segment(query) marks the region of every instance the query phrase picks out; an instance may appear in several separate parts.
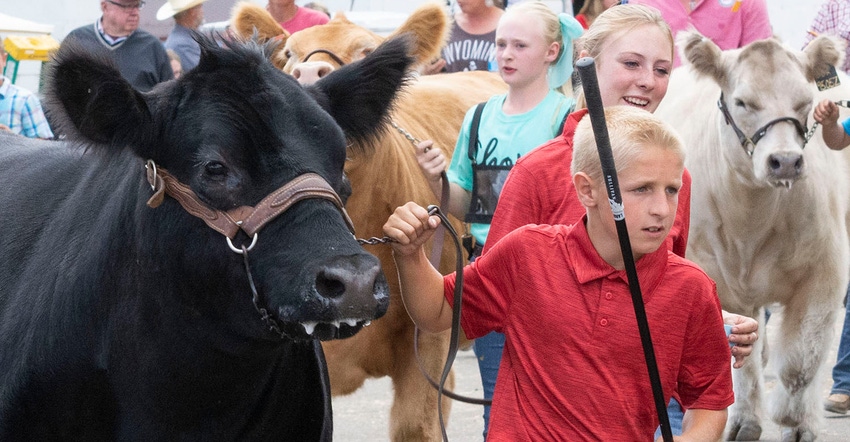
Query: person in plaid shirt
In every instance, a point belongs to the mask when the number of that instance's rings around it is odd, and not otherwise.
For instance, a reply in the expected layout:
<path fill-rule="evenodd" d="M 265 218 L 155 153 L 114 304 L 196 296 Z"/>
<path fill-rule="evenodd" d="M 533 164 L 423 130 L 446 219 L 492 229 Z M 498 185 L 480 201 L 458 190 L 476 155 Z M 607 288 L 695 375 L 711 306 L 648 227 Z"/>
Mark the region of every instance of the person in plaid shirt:
<path fill-rule="evenodd" d="M 11 79 L 0 75 L 0 130 L 7 130 L 11 132 L 33 138 L 41 138 L 50 139 L 54 136 L 45 117 L 39 100 L 36 95 L 26 90 L 13 85 Z M 4 70 L 8 54 L 0 43 L 0 73 Z"/>
<path fill-rule="evenodd" d="M 847 41 L 846 54 L 843 66 L 841 67 L 844 72 L 850 74 L 850 0 L 825 0 L 818 12 L 807 32 L 804 48 L 811 40 L 821 34 L 837 36 Z"/>

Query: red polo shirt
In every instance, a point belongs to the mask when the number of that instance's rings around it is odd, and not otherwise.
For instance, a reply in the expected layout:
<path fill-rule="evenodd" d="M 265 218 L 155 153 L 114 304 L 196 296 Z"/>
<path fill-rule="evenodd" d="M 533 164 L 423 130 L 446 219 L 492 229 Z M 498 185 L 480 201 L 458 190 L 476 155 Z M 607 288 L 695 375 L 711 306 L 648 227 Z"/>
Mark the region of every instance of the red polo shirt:
<path fill-rule="evenodd" d="M 527 224 L 574 224 L 585 214 L 585 209 L 579 201 L 572 181 L 570 168 L 572 159 L 574 133 L 579 121 L 588 113 L 585 108 L 568 115 L 562 134 L 537 148 L 520 158 L 510 172 L 501 193 L 492 221 L 483 253 L 487 252 L 497 241 L 513 230 Z M 681 180 L 683 184 L 679 192 L 679 202 L 675 219 L 666 243 L 667 248 L 684 258 L 688 239 L 691 177 L 686 169 Z"/>
<path fill-rule="evenodd" d="M 590 241 L 583 221 L 572 226 L 556 225 L 527 226 L 510 233 L 465 269 L 461 324 L 468 337 L 475 338 L 494 330 L 507 335 L 493 399 L 488 441 L 651 440 L 658 421 L 625 272 L 614 269 L 599 256 Z M 636 264 L 666 402 L 676 390 L 684 407 L 719 410 L 733 403 L 729 347 L 723 330 L 720 306 L 713 281 L 694 264 L 662 248 L 639 259 Z M 452 303 L 455 273 L 444 277 L 445 296 Z"/>

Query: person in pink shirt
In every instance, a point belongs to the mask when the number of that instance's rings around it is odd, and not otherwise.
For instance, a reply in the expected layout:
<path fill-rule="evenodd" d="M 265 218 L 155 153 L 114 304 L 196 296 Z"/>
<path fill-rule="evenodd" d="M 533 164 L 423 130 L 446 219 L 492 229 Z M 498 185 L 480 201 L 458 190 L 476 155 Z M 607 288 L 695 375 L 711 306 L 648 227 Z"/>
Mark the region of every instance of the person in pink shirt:
<path fill-rule="evenodd" d="M 330 18 L 324 13 L 320 11 L 304 7 L 300 7 L 295 4 L 295 0 L 269 0 L 266 9 L 272 16 L 285 30 L 291 34 L 303 29 L 318 25 L 326 24 Z"/>
<path fill-rule="evenodd" d="M 659 10 L 663 18 L 669 25 L 675 38 L 677 33 L 692 26 L 703 35 L 711 40 L 723 50 L 740 48 L 754 41 L 772 37 L 773 34 L 768 15 L 766 0 L 624 0 L 623 3 L 640 4 L 650 6 Z M 677 52 L 674 59 L 674 68 L 682 64 Z"/>

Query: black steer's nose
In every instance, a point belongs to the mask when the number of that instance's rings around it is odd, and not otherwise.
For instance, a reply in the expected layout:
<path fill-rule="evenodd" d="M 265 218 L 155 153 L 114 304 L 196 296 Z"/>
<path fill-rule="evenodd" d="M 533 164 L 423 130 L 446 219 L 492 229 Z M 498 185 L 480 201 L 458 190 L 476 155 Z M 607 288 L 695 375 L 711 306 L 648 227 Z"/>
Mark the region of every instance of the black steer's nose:
<path fill-rule="evenodd" d="M 374 256 L 366 254 L 359 255 L 335 257 L 319 268 L 315 280 L 315 289 L 322 297 L 347 304 L 363 303 L 373 307 L 375 303 L 376 291 L 376 283 L 382 273 L 380 263 Z"/>
<path fill-rule="evenodd" d="M 793 153 L 778 153 L 776 154 L 771 154 L 768 158 L 768 166 L 769 172 L 774 178 L 788 180 L 798 178 L 802 171 L 804 162 L 804 158 L 801 154 Z"/>

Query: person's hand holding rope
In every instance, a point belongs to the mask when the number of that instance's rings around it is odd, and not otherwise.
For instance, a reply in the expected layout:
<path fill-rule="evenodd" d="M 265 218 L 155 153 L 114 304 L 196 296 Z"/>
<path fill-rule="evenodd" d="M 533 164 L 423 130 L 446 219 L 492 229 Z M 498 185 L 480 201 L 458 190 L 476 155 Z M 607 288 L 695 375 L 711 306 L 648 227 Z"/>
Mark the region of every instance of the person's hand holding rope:
<path fill-rule="evenodd" d="M 426 208 L 420 206 L 413 202 L 409 202 L 403 206 L 397 208 L 384 225 L 383 230 L 386 236 L 395 240 L 390 243 L 395 255 L 409 256 L 416 253 L 421 253 L 423 246 L 431 237 L 441 221 L 439 217 L 429 214 Z"/>
<path fill-rule="evenodd" d="M 415 151 L 416 159 L 423 174 L 426 178 L 433 193 L 439 198 L 441 194 L 442 188 L 441 174 L 447 169 L 447 159 L 442 149 L 433 147 L 433 140 L 424 140 L 415 145 Z"/>

